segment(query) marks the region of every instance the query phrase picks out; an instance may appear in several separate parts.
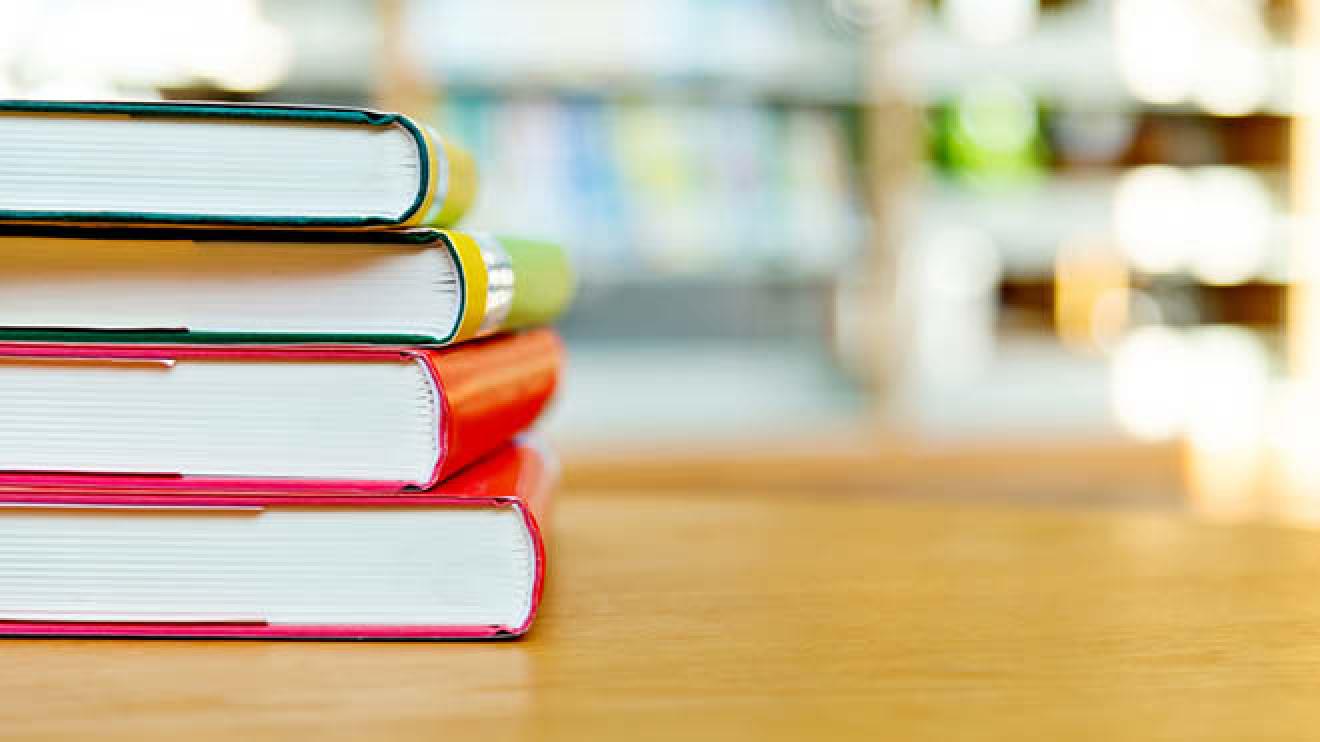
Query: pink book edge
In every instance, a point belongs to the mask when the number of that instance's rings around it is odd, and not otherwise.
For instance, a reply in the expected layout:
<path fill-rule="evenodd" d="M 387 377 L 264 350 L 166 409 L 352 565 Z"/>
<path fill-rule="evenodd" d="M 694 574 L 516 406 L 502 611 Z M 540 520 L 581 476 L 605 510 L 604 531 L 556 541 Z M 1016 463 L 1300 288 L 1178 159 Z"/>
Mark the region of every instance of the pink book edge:
<path fill-rule="evenodd" d="M 543 534 L 529 507 L 517 497 L 396 496 L 377 498 L 347 495 L 318 495 L 283 498 L 276 496 L 215 496 L 71 494 L 30 492 L 0 494 L 0 506 L 37 506 L 123 508 L 259 508 L 274 504 L 293 506 L 351 506 L 355 505 L 418 506 L 513 507 L 520 513 L 533 544 L 535 562 L 533 587 L 527 616 L 520 625 L 281 625 L 216 622 L 128 622 L 0 621 L 0 636 L 46 637 L 291 639 L 371 639 L 388 640 L 516 638 L 526 633 L 537 615 L 543 594 L 546 569 Z"/>
<path fill-rule="evenodd" d="M 221 477 L 187 476 L 177 473 L 111 473 L 0 471 L 0 492 L 12 489 L 70 491 L 86 489 L 119 490 L 158 490 L 196 494 L 229 492 L 315 494 L 329 491 L 372 494 L 429 489 L 439 481 L 445 464 L 446 436 L 443 428 L 437 432 L 439 454 L 428 478 L 424 482 L 260 477 Z M 441 409 L 441 420 L 447 420 L 450 414 L 449 403 L 434 363 L 424 351 L 403 347 L 384 346 L 367 348 L 329 345 L 222 346 L 212 345 L 162 346 L 128 344 L 109 346 L 79 344 L 0 342 L 0 357 L 101 360 L 130 362 L 135 361 L 169 363 L 181 358 L 279 359 L 294 356 L 316 360 L 357 360 L 375 358 L 384 361 L 398 357 L 421 363 L 431 377 Z"/>

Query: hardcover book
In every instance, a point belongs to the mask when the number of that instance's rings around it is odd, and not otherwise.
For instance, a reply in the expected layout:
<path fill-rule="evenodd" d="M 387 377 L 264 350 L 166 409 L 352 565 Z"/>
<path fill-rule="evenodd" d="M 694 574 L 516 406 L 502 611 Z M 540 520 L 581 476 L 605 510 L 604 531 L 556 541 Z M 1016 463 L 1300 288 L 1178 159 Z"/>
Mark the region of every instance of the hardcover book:
<path fill-rule="evenodd" d="M 469 206 L 476 188 L 476 170 L 470 155 L 409 116 L 344 107 L 196 102 L 100 102 L 0 100 L 0 221 L 306 227 L 382 227 L 453 224 Z"/>
<path fill-rule="evenodd" d="M 75 342 L 210 343 L 369 343 L 443 345 L 501 331 L 548 323 L 565 308 L 573 292 L 573 280 L 564 251 L 552 244 L 476 233 L 423 229 L 368 231 L 66 227 L 38 225 L 0 227 L 0 339 Z"/>
<path fill-rule="evenodd" d="M 533 424 L 555 389 L 561 363 L 560 342 L 552 331 L 543 329 L 479 340 L 443 349 L 361 346 L 320 347 L 290 346 L 0 344 L 0 489 L 302 493 L 396 493 L 426 489 Z"/>
<path fill-rule="evenodd" d="M 503 447 L 427 493 L 384 498 L 328 490 L 314 497 L 230 494 L 196 495 L 0 492 L 0 635 L 237 638 L 445 639 L 514 637 L 526 632 L 535 616 L 545 575 L 545 552 L 539 527 L 554 478 L 553 468 L 538 447 L 522 443 Z"/>

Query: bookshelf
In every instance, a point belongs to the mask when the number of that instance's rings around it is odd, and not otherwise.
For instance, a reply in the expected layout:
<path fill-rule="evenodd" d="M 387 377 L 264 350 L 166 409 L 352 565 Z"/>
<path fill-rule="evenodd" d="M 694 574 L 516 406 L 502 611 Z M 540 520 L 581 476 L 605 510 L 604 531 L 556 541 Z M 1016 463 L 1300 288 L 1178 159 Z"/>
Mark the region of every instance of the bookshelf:
<path fill-rule="evenodd" d="M 877 219 L 864 159 L 875 129 L 869 102 L 869 30 L 831 4 L 771 1 L 687 3 L 573 0 L 552 6 L 508 0 L 478 4 L 442 1 L 400 3 L 399 44 L 416 50 L 412 64 L 435 86 L 435 121 L 474 149 L 485 179 L 470 221 L 497 230 L 537 230 L 572 247 L 582 275 L 579 302 L 561 325 L 577 361 L 567 394 L 579 400 L 550 426 L 569 440 L 610 442 L 667 439 L 737 438 L 768 429 L 792 436 L 872 419 L 866 390 L 876 382 L 874 340 L 858 341 L 858 334 L 877 331 L 840 318 L 849 300 L 848 278 L 869 272 Z"/>
<path fill-rule="evenodd" d="M 918 430 L 940 434 L 950 413 L 1000 421 L 999 428 L 1055 433 L 1062 418 L 1076 418 L 1070 434 L 1096 429 L 1139 440 L 1205 436 L 1191 419 L 1156 431 L 1139 420 L 1194 383 L 1194 367 L 1273 384 L 1284 364 L 1285 300 L 1295 279 L 1289 118 L 1304 106 L 1293 78 L 1304 53 L 1294 42 L 1298 2 L 1221 3 L 1070 0 L 973 3 L 949 0 L 921 5 L 889 60 L 907 98 L 924 112 L 927 162 L 914 181 L 916 206 L 900 249 L 910 269 L 914 360 L 905 373 L 907 406 Z M 1118 388 L 1158 376 L 1124 373 L 1132 347 L 1157 354 L 1138 363 L 1172 370 L 1144 391 Z M 1027 18 L 1002 39 L 977 38 L 1019 10 Z M 1003 397 L 1024 374 L 1032 380 L 1009 405 Z M 1234 426 L 1222 420 L 1208 424 L 1220 430 Z"/>
<path fill-rule="evenodd" d="M 1160 48 L 1138 3 L 1079 0 L 919 3 L 736 2 L 615 4 L 577 0 L 546 10 L 512 0 L 481 4 L 439 1 L 406 4 L 402 32 L 418 51 L 413 60 L 438 87 L 437 119 L 478 150 L 488 185 L 473 220 L 502 229 L 532 222 L 577 248 L 583 270 L 583 299 L 564 327 L 585 358 L 642 354 L 670 367 L 720 357 L 711 378 L 774 377 L 762 390 L 736 382 L 694 402 L 668 390 L 666 375 L 599 362 L 690 409 L 693 432 L 721 430 L 729 416 L 789 430 L 795 418 L 759 415 L 765 406 L 803 407 L 782 398 L 815 389 L 810 406 L 838 426 L 897 428 L 921 435 L 993 434 L 997 426 L 1024 435 L 1127 435 L 1109 400 L 1116 349 L 1131 330 L 1152 324 L 1181 333 L 1224 324 L 1266 357 L 1278 354 L 1290 244 L 1286 146 L 1295 60 L 1286 7 L 1244 4 L 1236 27 L 1193 4 L 1175 4 L 1203 38 L 1196 49 L 1163 48 L 1186 59 L 1207 59 L 1213 43 L 1247 51 L 1242 65 L 1262 71 L 1231 101 L 1192 70 L 1179 96 L 1140 77 Z M 765 374 L 768 367 L 817 369 L 799 378 Z M 576 419 L 564 426 L 609 435 L 610 427 Z M 711 349 L 720 342 L 747 353 L 739 362 Z M 1241 83 L 1210 59 L 1214 80 Z M 745 408 L 712 403 L 721 396 L 747 399 Z M 1170 31 L 1169 44 L 1187 42 L 1186 33 Z M 593 33 L 587 19 L 618 34 Z M 462 39 L 445 45 L 437 28 Z"/>

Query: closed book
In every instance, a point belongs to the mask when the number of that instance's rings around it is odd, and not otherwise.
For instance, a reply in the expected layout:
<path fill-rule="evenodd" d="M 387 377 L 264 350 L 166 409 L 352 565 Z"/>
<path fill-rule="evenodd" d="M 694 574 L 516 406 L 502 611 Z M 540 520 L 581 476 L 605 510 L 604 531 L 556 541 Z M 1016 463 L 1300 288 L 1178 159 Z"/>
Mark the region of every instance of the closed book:
<path fill-rule="evenodd" d="M 533 424 L 555 389 L 561 363 L 560 341 L 551 330 L 542 329 L 478 340 L 447 348 L 344 346 L 337 347 L 0 343 L 0 489 L 298 493 L 394 493 L 425 490 Z"/>
<path fill-rule="evenodd" d="M 383 227 L 452 224 L 472 202 L 476 186 L 476 168 L 469 154 L 424 125 L 404 115 L 347 107 L 197 102 L 105 102 L 0 100 L 0 221 L 307 227 Z"/>
<path fill-rule="evenodd" d="M 212 343 L 368 343 L 441 345 L 549 322 L 568 305 L 574 281 L 564 251 L 554 244 L 476 233 L 428 229 L 369 231 L 67 227 L 43 225 L 8 225 L 0 230 L 0 339 L 73 342 Z"/>
<path fill-rule="evenodd" d="M 502 447 L 429 492 L 397 497 L 374 497 L 329 490 L 312 497 L 239 494 L 171 495 L 20 491 L 0 493 L 0 635 L 319 639 L 456 639 L 513 637 L 528 631 L 539 604 L 545 572 L 545 553 L 538 521 L 543 516 L 554 478 L 554 466 L 539 447 L 522 442 Z"/>

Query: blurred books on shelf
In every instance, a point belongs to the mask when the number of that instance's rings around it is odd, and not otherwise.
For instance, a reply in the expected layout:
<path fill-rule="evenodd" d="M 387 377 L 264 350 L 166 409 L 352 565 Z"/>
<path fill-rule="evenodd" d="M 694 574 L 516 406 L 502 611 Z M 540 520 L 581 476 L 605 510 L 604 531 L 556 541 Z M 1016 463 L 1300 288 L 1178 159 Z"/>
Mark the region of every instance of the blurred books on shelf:
<path fill-rule="evenodd" d="M 632 275 L 831 275 L 850 263 L 864 248 L 866 221 L 856 145 L 858 114 L 804 107 L 791 109 L 755 104 L 702 104 L 686 102 L 624 102 L 588 96 L 538 98 L 450 92 L 439 114 L 444 128 L 470 144 L 483 170 L 489 196 L 477 198 L 472 219 L 497 232 L 528 213 L 548 237 L 572 244 L 587 282 Z"/>
<path fill-rule="evenodd" d="M 876 24 L 890 23 L 866 3 L 788 3 L 772 0 L 618 3 L 578 0 L 550 5 L 512 0 L 485 2 L 409 1 L 399 36 L 415 52 L 416 71 L 434 81 L 439 126 L 470 146 L 482 170 L 484 188 L 473 205 L 472 219 L 497 232 L 530 216 L 542 234 L 569 246 L 580 274 L 579 299 L 560 325 L 579 362 L 566 380 L 566 396 L 578 402 L 553 412 L 548 427 L 561 440 L 609 446 L 651 436 L 669 439 L 737 438 L 754 429 L 830 428 L 856 424 L 870 414 L 857 378 L 844 367 L 838 347 L 869 343 L 840 318 L 840 279 L 868 273 L 867 254 L 873 250 L 873 185 L 865 166 L 871 139 L 867 65 Z M 637 387 L 655 390 L 640 400 Z"/>

